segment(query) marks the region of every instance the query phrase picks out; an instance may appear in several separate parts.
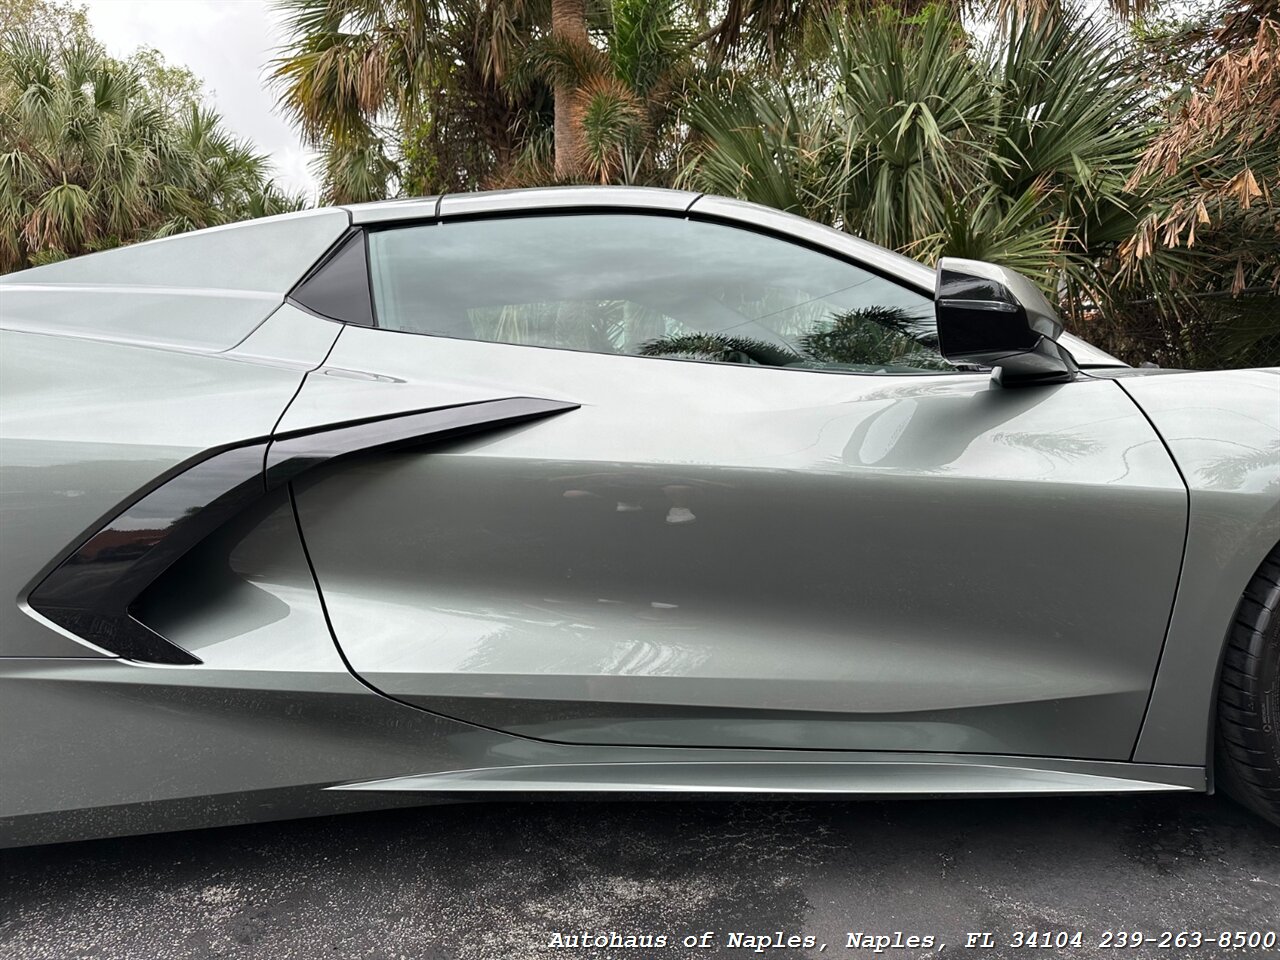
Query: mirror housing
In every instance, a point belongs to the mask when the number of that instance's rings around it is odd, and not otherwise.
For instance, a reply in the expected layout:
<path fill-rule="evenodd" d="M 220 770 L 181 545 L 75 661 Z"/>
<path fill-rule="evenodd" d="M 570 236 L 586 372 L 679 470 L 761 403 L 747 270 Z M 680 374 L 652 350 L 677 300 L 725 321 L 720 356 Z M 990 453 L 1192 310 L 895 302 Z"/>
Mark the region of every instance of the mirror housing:
<path fill-rule="evenodd" d="M 946 360 L 993 368 L 993 379 L 1001 383 L 1050 383 L 1075 379 L 1079 369 L 1070 354 L 1056 342 L 1064 328 L 1054 308 L 1030 280 L 1015 272 L 988 262 L 955 258 L 941 258 L 936 271 L 935 308 L 939 346 Z"/>

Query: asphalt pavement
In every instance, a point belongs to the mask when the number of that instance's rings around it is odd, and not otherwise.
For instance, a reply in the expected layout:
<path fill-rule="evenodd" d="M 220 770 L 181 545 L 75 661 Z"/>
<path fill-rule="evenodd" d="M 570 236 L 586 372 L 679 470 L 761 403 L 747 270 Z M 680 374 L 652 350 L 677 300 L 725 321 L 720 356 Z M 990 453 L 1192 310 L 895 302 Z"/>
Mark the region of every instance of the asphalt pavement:
<path fill-rule="evenodd" d="M 907 957 L 1280 957 L 1280 943 L 1266 951 L 1266 931 L 1280 932 L 1280 833 L 1220 797 L 1168 796 L 1110 798 L 922 800 L 848 803 L 666 802 L 469 804 L 0 851 L 0 958 L 81 958 L 375 958 L 379 960 L 481 960 L 538 957 L 682 958 Z M 1225 932 L 1243 945 L 1230 949 L 1214 939 Z"/>

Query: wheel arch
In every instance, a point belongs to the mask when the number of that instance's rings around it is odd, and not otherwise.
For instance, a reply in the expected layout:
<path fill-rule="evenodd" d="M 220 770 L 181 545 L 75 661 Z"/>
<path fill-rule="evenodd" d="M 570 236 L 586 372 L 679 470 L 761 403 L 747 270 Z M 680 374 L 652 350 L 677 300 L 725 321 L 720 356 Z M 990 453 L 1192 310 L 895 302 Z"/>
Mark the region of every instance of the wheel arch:
<path fill-rule="evenodd" d="M 1239 596 L 1222 633 L 1213 682 L 1213 693 L 1206 725 L 1206 772 L 1207 792 L 1214 793 L 1216 784 L 1218 715 L 1222 681 L 1222 674 L 1233 631 L 1240 609 L 1246 598 L 1248 588 L 1266 564 L 1280 560 L 1280 540 L 1277 540 L 1258 560 L 1253 572 L 1240 586 Z"/>

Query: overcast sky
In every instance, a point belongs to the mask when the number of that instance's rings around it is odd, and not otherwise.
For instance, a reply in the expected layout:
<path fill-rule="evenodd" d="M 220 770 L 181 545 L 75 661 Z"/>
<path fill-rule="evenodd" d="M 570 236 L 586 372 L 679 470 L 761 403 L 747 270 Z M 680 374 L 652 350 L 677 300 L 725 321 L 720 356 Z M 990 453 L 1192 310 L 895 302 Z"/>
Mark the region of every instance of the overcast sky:
<path fill-rule="evenodd" d="M 268 154 L 275 165 L 277 179 L 288 191 L 303 190 L 313 200 L 316 184 L 307 166 L 312 155 L 289 123 L 274 110 L 275 96 L 264 83 L 266 68 L 284 37 L 269 0 L 80 0 L 86 6 L 93 33 L 112 55 L 125 56 L 141 46 L 156 47 L 171 64 L 187 67 L 202 79 L 230 131 L 253 141 L 261 152 Z"/>

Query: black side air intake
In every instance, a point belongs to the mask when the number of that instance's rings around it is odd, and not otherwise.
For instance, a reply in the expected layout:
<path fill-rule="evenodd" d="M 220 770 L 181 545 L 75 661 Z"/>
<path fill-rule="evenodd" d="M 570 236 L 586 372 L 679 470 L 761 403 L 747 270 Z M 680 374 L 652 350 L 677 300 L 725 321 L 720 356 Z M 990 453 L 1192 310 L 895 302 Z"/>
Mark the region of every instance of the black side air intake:
<path fill-rule="evenodd" d="M 89 535 L 50 571 L 29 594 L 26 601 L 35 612 L 78 637 L 125 659 L 151 663 L 196 665 L 202 661 L 152 630 L 130 613 L 139 596 L 181 557 L 271 490 L 330 463 L 349 456 L 431 444 L 577 409 L 578 404 L 521 397 L 438 408 L 347 422 L 250 441 L 202 455 L 127 502 L 111 519 Z"/>

